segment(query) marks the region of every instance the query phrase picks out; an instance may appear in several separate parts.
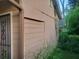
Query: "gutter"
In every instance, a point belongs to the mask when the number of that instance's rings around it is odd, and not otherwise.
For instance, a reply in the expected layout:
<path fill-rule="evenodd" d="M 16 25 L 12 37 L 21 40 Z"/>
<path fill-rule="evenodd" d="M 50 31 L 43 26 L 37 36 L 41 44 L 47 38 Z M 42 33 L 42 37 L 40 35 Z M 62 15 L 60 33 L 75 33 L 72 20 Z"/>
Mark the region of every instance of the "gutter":
<path fill-rule="evenodd" d="M 59 5 L 60 4 L 56 1 L 58 0 L 52 0 L 54 7 L 58 15 L 59 19 L 62 19 L 61 13 Z"/>

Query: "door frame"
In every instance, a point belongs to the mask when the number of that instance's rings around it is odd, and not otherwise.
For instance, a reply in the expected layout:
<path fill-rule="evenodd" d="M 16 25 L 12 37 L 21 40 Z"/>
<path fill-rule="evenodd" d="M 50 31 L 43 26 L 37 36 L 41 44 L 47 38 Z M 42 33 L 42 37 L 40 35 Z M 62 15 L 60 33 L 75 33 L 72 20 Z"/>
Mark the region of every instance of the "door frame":
<path fill-rule="evenodd" d="M 11 24 L 10 28 L 11 32 L 10 30 L 11 38 L 11 59 L 13 59 L 13 27 L 12 22 L 13 16 L 12 18 L 13 13 L 10 11 L 11 12 L 6 12 L 0 13 L 0 16 L 4 16 L 5 15 L 10 14 L 10 26 Z"/>

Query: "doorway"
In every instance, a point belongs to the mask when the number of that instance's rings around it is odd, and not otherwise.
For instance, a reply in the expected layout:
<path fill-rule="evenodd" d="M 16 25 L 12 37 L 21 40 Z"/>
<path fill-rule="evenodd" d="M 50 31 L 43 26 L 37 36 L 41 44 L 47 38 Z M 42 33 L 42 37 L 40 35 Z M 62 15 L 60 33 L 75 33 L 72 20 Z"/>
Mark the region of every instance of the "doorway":
<path fill-rule="evenodd" d="M 4 14 L 0 15 L 0 59 L 11 59 L 11 30 L 10 17 L 10 13 L 6 13 L 8 14 Z"/>

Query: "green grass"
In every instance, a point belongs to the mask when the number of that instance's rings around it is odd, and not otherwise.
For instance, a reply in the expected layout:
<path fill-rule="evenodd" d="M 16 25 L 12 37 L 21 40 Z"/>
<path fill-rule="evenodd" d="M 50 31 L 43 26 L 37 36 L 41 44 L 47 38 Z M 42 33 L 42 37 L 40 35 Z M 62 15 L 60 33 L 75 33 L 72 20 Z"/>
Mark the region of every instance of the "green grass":
<path fill-rule="evenodd" d="M 79 59 L 79 54 L 76 54 L 72 52 L 66 51 L 64 51 L 59 48 L 57 48 L 54 52 L 52 56 L 54 57 L 51 59 Z"/>

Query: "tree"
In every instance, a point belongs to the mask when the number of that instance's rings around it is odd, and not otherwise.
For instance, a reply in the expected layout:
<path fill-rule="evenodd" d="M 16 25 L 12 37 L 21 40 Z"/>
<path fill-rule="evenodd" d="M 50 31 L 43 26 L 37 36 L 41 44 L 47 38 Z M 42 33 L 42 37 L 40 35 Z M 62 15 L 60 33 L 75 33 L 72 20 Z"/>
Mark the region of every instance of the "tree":
<path fill-rule="evenodd" d="M 69 34 L 74 34 L 79 35 L 79 7 L 75 7 L 77 8 L 70 10 L 70 11 L 66 17 L 67 22 L 67 26 L 66 26 L 68 30 Z"/>
<path fill-rule="evenodd" d="M 68 0 L 69 5 L 71 8 L 75 8 L 75 6 L 79 6 L 79 0 Z"/>

